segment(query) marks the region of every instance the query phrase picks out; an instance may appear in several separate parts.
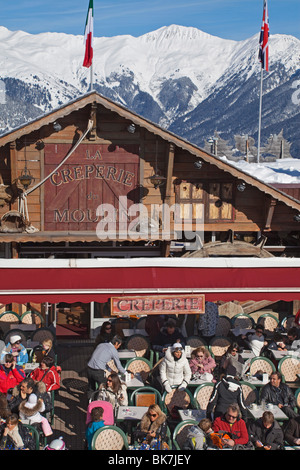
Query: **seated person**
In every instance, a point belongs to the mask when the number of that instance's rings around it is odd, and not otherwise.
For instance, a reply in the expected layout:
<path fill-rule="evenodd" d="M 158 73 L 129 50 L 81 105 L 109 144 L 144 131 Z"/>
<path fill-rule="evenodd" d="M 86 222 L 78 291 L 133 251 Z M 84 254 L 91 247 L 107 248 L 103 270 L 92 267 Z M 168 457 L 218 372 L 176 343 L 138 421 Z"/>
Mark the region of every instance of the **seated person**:
<path fill-rule="evenodd" d="M 296 400 L 293 392 L 288 385 L 282 382 L 282 377 L 280 371 L 274 371 L 270 376 L 270 380 L 267 384 L 262 387 L 260 394 L 260 402 L 269 403 L 276 405 L 290 418 L 296 417 L 297 415 L 294 410 L 296 406 Z"/>
<path fill-rule="evenodd" d="M 299 329 L 295 327 L 293 327 L 288 330 L 287 335 L 279 345 L 278 349 L 280 350 L 295 351 L 300 351 Z"/>
<path fill-rule="evenodd" d="M 46 387 L 46 391 L 49 392 L 56 390 L 60 388 L 60 376 L 54 363 L 53 358 L 49 356 L 45 356 L 41 361 L 40 366 L 32 371 L 29 376 L 35 381 L 45 383 Z"/>
<path fill-rule="evenodd" d="M 278 422 L 274 418 L 273 413 L 269 411 L 265 411 L 260 419 L 250 422 L 248 429 L 251 442 L 254 444 L 255 449 L 268 450 L 279 450 L 283 446 L 284 440 L 283 432 Z"/>
<path fill-rule="evenodd" d="M 14 387 L 11 393 L 7 395 L 9 409 L 14 413 L 18 415 L 19 411 L 19 407 L 21 403 L 25 400 L 27 400 L 31 393 L 35 393 L 38 398 L 42 398 L 45 406 L 45 410 L 44 414 L 50 412 L 53 408 L 53 406 L 50 395 L 46 390 L 46 386 L 44 382 L 35 382 L 31 377 L 26 377 L 22 382 Z"/>
<path fill-rule="evenodd" d="M 128 406 L 128 400 L 127 387 L 125 383 L 121 381 L 117 373 L 112 372 L 107 378 L 105 383 L 101 383 L 98 390 L 94 395 L 94 400 L 101 400 L 110 402 L 115 410 L 119 406 Z"/>
<path fill-rule="evenodd" d="M 214 447 L 213 443 L 210 438 L 210 435 L 213 434 L 212 423 L 209 419 L 204 418 L 197 424 L 199 425 L 194 425 L 190 427 L 187 434 L 187 438 L 183 446 L 182 450 L 204 450 L 208 447 Z"/>
<path fill-rule="evenodd" d="M 42 359 L 45 357 L 50 357 L 54 360 L 52 361 L 55 362 L 56 356 L 52 339 L 51 338 L 47 338 L 42 341 L 42 344 L 39 345 L 33 348 L 32 357 L 36 359 L 35 360 L 34 362 L 41 363 Z"/>
<path fill-rule="evenodd" d="M 244 360 L 241 355 L 239 346 L 237 342 L 233 342 L 229 347 L 225 353 L 221 358 L 220 363 L 220 373 L 227 375 L 233 375 L 240 378 L 242 375 L 244 363 Z M 232 374 L 232 370 L 234 373 Z"/>
<path fill-rule="evenodd" d="M 153 350 L 159 352 L 159 357 L 163 357 L 168 348 L 175 343 L 181 343 L 183 349 L 185 346 L 185 339 L 181 332 L 176 326 L 176 322 L 173 318 L 169 318 L 166 323 L 161 329 L 159 334 L 158 334 L 153 342 Z"/>
<path fill-rule="evenodd" d="M 137 427 L 136 431 L 134 433 L 134 439 L 140 443 L 145 440 L 147 444 L 152 444 L 153 440 L 158 439 L 162 442 L 166 442 L 167 438 L 167 417 L 156 403 L 149 406 L 147 412 L 143 416 Z"/>
<path fill-rule="evenodd" d="M 100 343 L 110 343 L 114 336 L 112 325 L 109 321 L 105 321 L 102 325 L 99 333 L 96 337 L 95 339 L 95 343 L 94 347 L 96 348 Z"/>
<path fill-rule="evenodd" d="M 193 376 L 197 376 L 201 377 L 204 374 L 208 374 L 211 376 L 210 380 L 213 380 L 213 371 L 216 366 L 216 363 L 214 359 L 211 355 L 208 349 L 202 346 L 193 350 L 191 354 L 191 358 L 189 361 L 189 363 Z"/>
<path fill-rule="evenodd" d="M 246 335 L 242 335 L 242 338 L 246 344 L 252 351 L 256 357 L 261 355 L 262 349 L 266 346 L 268 346 L 268 342 L 265 340 L 264 333 L 264 329 L 263 325 L 259 324 L 255 326 L 255 333 L 247 333 Z"/>
<path fill-rule="evenodd" d="M 13 414 L 7 418 L 5 423 L 0 426 L 0 449 L 20 449 L 35 450 L 35 443 L 34 439 L 27 428 L 20 422 L 17 415 Z"/>
<path fill-rule="evenodd" d="M 233 376 L 228 375 L 220 380 L 220 381 L 215 384 L 207 406 L 206 413 L 206 417 L 209 419 L 215 418 L 220 416 L 222 417 L 226 412 L 228 408 L 232 403 L 236 403 L 239 407 L 239 412 L 244 419 L 248 418 L 247 417 L 247 409 L 244 402 L 243 393 L 241 385 L 238 379 Z"/>
<path fill-rule="evenodd" d="M 19 416 L 20 420 L 23 424 L 36 425 L 41 425 L 42 430 L 45 436 L 49 436 L 53 434 L 53 432 L 48 419 L 40 414 L 45 411 L 45 407 L 44 403 L 42 399 L 37 397 L 34 393 L 31 393 L 28 398 L 21 403 L 19 407 Z"/>
<path fill-rule="evenodd" d="M 104 426 L 104 424 L 103 415 L 104 411 L 102 407 L 94 407 L 91 411 L 91 421 L 87 426 L 85 435 L 87 443 L 88 450 L 92 450 L 91 446 L 93 437 L 96 431 Z"/>
<path fill-rule="evenodd" d="M 18 335 L 13 335 L 10 337 L 10 341 L 5 347 L 3 351 L 2 349 L 1 359 L 1 363 L 3 363 L 4 358 L 6 354 L 12 354 L 14 357 L 15 362 L 20 365 L 28 362 L 28 355 L 27 350 L 24 345 L 21 344 L 21 340 L 22 338 Z"/>
<path fill-rule="evenodd" d="M 246 424 L 244 420 L 242 419 L 240 409 L 238 404 L 234 403 L 229 405 L 226 411 L 223 415 L 216 417 L 213 422 L 212 428 L 215 433 L 220 433 L 224 432 L 225 436 L 221 438 L 221 445 L 232 448 L 236 446 L 246 446 L 249 441 L 249 437 Z"/>
<path fill-rule="evenodd" d="M 25 379 L 25 373 L 22 367 L 16 364 L 13 354 L 6 354 L 4 357 L 4 363 L 0 365 L 0 392 L 7 394 L 8 390 L 12 389 L 23 380 Z"/>
<path fill-rule="evenodd" d="M 300 446 L 300 417 L 298 416 L 294 418 L 292 418 L 289 420 L 287 425 L 284 430 L 284 438 L 287 443 L 292 446 Z"/>
<path fill-rule="evenodd" d="M 172 392 L 172 388 L 177 388 L 180 390 L 185 390 L 187 387 L 191 379 L 191 371 L 188 360 L 182 347 L 181 343 L 175 343 L 172 347 L 167 349 L 165 356 L 162 360 L 159 366 L 159 379 L 162 389 L 168 393 Z"/>

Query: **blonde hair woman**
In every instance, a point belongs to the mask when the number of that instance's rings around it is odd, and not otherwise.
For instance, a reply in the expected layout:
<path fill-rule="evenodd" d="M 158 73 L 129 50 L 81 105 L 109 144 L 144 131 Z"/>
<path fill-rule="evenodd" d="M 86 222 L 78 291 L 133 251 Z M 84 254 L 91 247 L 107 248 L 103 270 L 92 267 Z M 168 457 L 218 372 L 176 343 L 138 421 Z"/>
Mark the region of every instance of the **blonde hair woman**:
<path fill-rule="evenodd" d="M 151 404 L 141 420 L 134 435 L 136 440 L 140 442 L 144 440 L 149 444 L 151 444 L 152 440 L 157 439 L 161 440 L 161 442 L 165 442 L 167 433 L 167 418 L 165 414 L 157 404 Z"/>

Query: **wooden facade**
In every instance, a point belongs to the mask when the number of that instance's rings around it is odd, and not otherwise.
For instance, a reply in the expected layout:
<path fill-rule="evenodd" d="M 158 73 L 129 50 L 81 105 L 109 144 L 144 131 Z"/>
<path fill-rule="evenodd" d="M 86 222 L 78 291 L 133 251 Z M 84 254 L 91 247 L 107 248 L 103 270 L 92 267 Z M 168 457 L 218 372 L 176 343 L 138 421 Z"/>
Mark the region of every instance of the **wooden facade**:
<path fill-rule="evenodd" d="M 204 220 L 204 242 L 211 242 L 213 238 L 225 241 L 229 230 L 240 240 L 255 242 L 262 234 L 278 243 L 280 233 L 292 233 L 296 248 L 299 244 L 299 223 L 294 219 L 300 211 L 300 202 L 291 196 L 246 174 L 221 159 L 166 131 L 115 103 L 94 92 L 86 95 L 44 116 L 5 135 L 0 138 L 0 215 L 2 219 L 0 230 L 0 243 L 13 244 L 15 257 L 30 242 L 32 246 L 50 243 L 96 243 L 105 250 L 107 242 L 127 242 L 127 246 L 145 247 L 149 240 L 155 241 L 160 256 L 167 256 L 183 217 L 189 224 L 190 230 L 195 230 L 197 220 Z M 28 188 L 26 200 L 30 225 L 29 230 L 7 230 L 6 216 L 20 210 L 20 196 L 24 191 L 19 178 L 25 167 L 35 179 Z M 141 203 L 147 210 L 148 220 L 157 220 L 158 231 L 152 237 L 149 231 L 139 230 L 135 239 L 128 236 L 128 227 L 137 217 L 130 213 L 130 205 Z M 108 239 L 99 235 L 96 230 L 102 215 L 97 214 L 97 207 L 106 203 L 116 209 L 110 220 L 113 236 Z M 154 213 L 164 204 L 171 208 L 176 206 L 178 210 L 170 216 L 170 234 L 162 233 L 161 213 Z M 155 172 L 165 177 L 165 184 L 155 188 L 149 179 Z M 92 126 L 86 136 L 74 151 L 74 147 L 86 130 L 90 122 Z M 246 185 L 243 191 L 238 191 L 238 185 L 242 181 Z M 133 123 L 135 127 L 134 133 L 128 131 L 128 126 Z M 64 164 L 59 166 L 68 153 L 72 153 Z M 120 202 L 122 197 L 127 201 L 125 209 Z M 200 159 L 202 164 L 201 169 L 194 166 Z M 59 124 L 60 128 L 55 130 L 54 124 Z M 42 185 L 37 185 L 50 175 Z"/>

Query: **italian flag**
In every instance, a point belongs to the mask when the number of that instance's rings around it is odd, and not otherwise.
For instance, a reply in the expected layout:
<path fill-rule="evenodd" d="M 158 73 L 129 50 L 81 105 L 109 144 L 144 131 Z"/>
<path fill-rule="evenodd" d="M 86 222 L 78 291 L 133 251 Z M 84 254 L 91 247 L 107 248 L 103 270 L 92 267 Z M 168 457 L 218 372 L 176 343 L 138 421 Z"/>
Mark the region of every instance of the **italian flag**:
<path fill-rule="evenodd" d="M 83 66 L 88 68 L 92 65 L 93 53 L 93 19 L 94 15 L 93 6 L 93 0 L 89 0 L 89 6 L 86 20 L 85 29 L 84 39 L 85 43 L 85 54 L 83 64 Z"/>

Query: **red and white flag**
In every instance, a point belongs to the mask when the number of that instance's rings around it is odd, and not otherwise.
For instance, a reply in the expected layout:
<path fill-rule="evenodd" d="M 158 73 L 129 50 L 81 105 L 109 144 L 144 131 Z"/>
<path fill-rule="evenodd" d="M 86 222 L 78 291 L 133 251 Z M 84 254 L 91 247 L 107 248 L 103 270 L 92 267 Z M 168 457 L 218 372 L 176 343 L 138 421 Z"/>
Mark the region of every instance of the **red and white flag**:
<path fill-rule="evenodd" d="M 83 66 L 88 68 L 92 65 L 93 53 L 93 21 L 94 17 L 93 0 L 89 0 L 89 4 L 87 16 L 86 21 L 84 37 L 85 43 L 85 54 L 83 64 Z"/>
<path fill-rule="evenodd" d="M 269 71 L 269 20 L 268 13 L 267 0 L 264 1 L 263 18 L 261 30 L 259 42 L 259 59 L 262 65 L 262 68 L 266 70 L 267 71 Z"/>

